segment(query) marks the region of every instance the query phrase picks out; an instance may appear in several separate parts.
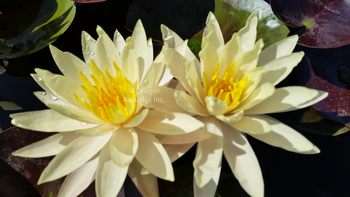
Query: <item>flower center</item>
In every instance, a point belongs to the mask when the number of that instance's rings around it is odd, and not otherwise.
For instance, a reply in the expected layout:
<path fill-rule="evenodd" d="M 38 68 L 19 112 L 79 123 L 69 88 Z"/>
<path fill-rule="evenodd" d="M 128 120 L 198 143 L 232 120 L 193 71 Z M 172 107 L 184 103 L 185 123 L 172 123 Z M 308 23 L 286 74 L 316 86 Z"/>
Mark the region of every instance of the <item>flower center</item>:
<path fill-rule="evenodd" d="M 218 61 L 214 70 L 213 70 L 211 78 L 209 84 L 206 80 L 205 75 L 205 71 L 203 71 L 203 82 L 206 96 L 212 96 L 217 98 L 225 102 L 228 107 L 235 107 L 239 105 L 241 101 L 242 92 L 246 85 L 247 84 L 248 76 L 246 76 L 242 79 L 239 81 L 237 78 L 234 82 L 234 61 L 233 61 L 224 73 L 222 78 L 221 79 L 218 73 L 219 64 Z"/>
<path fill-rule="evenodd" d="M 90 76 L 94 83 L 94 85 L 87 79 L 81 71 L 78 72 L 84 84 L 79 86 L 85 91 L 88 102 L 73 93 L 76 98 L 84 107 L 90 111 L 96 116 L 104 121 L 119 124 L 124 122 L 128 119 L 135 113 L 136 105 L 136 91 L 134 91 L 134 86 L 125 76 L 116 64 L 113 62 L 114 67 L 116 71 L 115 77 L 111 76 L 106 67 L 105 66 L 104 73 L 100 70 L 92 60 L 90 60 L 91 69 L 92 73 Z"/>

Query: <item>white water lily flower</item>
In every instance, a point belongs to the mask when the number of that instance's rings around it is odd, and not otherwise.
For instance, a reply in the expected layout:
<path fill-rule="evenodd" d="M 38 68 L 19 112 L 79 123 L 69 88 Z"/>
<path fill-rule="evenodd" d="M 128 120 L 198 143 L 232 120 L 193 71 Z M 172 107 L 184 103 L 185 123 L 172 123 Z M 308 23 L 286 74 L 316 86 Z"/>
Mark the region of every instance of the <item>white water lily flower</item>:
<path fill-rule="evenodd" d="M 48 102 L 44 103 L 51 109 L 21 113 L 11 115 L 13 124 L 19 127 L 37 131 L 58 133 L 14 152 L 13 155 L 30 158 L 51 156 L 56 155 L 42 173 L 37 184 L 52 181 L 67 175 L 58 195 L 70 197 L 79 195 L 95 179 L 96 193 L 97 197 L 116 197 L 123 184 L 127 173 L 144 196 L 158 196 L 157 177 L 171 181 L 175 180 L 171 161 L 160 141 L 166 139 L 169 143 L 177 144 L 181 138 L 203 126 L 201 122 L 189 115 L 171 112 L 163 112 L 145 108 L 137 100 L 142 99 L 137 95 L 145 89 L 165 84 L 172 79 L 171 75 L 164 76 L 163 50 L 153 62 L 153 49 L 151 39 L 147 40 L 141 21 L 138 21 L 131 37 L 125 40 L 117 30 L 113 42 L 101 28 L 97 27 L 99 37 L 96 42 L 88 33 L 83 32 L 82 37 L 83 52 L 86 63 L 69 53 L 63 52 L 52 46 L 50 47 L 54 60 L 64 75 L 57 75 L 41 69 L 37 69 L 33 77 L 44 90 L 54 98 L 55 102 Z M 140 175 L 143 168 L 151 173 L 147 175 Z M 176 103 L 166 103 L 171 106 Z"/>
<path fill-rule="evenodd" d="M 262 114 L 290 111 L 309 106 L 325 98 L 328 93 L 298 86 L 275 88 L 278 83 L 284 79 L 301 60 L 304 52 L 292 53 L 297 41 L 298 36 L 291 36 L 269 47 L 262 51 L 263 43 L 261 39 L 256 42 L 257 17 L 255 13 L 251 14 L 247 20 L 245 27 L 233 35 L 229 42 L 225 43 L 218 23 L 214 15 L 210 13 L 207 19 L 202 41 L 202 49 L 199 54 L 200 62 L 191 54 L 184 52 L 189 50 L 187 46 L 187 40 L 183 41 L 178 35 L 166 27 L 162 26 L 163 39 L 169 46 L 165 53 L 166 62 L 171 74 L 179 80 L 180 84 L 175 90 L 164 87 L 159 87 L 163 92 L 167 92 L 169 101 L 175 100 L 178 106 L 171 106 L 171 111 L 179 111 L 193 115 L 205 124 L 205 129 L 212 134 L 211 138 L 198 142 L 196 157 L 193 163 L 195 169 L 194 176 L 194 195 L 200 197 L 213 196 L 217 186 L 221 168 L 221 159 L 224 154 L 235 176 L 247 193 L 252 196 L 264 196 L 264 185 L 262 175 L 258 161 L 244 133 L 271 145 L 283 148 L 289 151 L 306 154 L 312 154 L 319 153 L 319 149 L 295 130 L 277 120 Z M 169 107 L 150 103 L 144 103 L 146 106 L 165 111 L 170 111 Z"/>

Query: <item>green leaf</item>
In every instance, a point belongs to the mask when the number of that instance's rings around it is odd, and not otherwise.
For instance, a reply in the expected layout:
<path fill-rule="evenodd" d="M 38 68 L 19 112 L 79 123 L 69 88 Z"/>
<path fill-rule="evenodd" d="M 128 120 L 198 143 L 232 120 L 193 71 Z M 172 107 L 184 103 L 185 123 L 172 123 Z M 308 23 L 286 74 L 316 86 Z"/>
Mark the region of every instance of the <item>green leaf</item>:
<path fill-rule="evenodd" d="M 264 42 L 264 48 L 268 47 L 274 43 L 286 38 L 289 31 L 287 27 L 281 23 L 273 13 L 269 4 L 262 0 L 215 0 L 215 10 L 214 14 L 219 22 L 221 29 L 225 42 L 228 42 L 231 37 L 233 33 L 237 32 L 244 26 L 247 19 L 250 14 L 254 12 L 258 13 L 257 40 L 262 38 Z M 192 43 L 198 45 L 198 41 L 201 41 L 203 30 L 194 35 L 190 40 L 189 44 L 191 49 L 195 48 Z"/>

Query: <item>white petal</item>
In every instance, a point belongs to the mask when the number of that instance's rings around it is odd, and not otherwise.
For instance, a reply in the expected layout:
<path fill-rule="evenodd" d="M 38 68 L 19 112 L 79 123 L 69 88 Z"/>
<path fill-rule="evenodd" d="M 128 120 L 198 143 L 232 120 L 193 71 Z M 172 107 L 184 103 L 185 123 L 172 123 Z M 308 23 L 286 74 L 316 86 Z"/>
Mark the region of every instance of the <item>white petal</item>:
<path fill-rule="evenodd" d="M 137 57 L 136 51 L 133 40 L 130 37 L 126 39 L 126 44 L 123 50 L 122 58 L 121 59 L 122 63 L 121 70 L 128 80 L 134 84 L 139 82 L 139 63 Z"/>
<path fill-rule="evenodd" d="M 103 73 L 104 70 L 106 66 L 108 71 L 114 78 L 116 72 L 114 68 L 113 63 L 114 61 L 120 69 L 121 65 L 121 59 L 118 51 L 115 46 L 113 42 L 108 36 L 109 35 L 101 35 L 97 40 L 96 44 L 98 61 L 98 66 Z"/>
<path fill-rule="evenodd" d="M 269 124 L 263 119 L 259 117 L 261 116 L 256 116 L 250 115 L 252 116 L 243 116 L 239 121 L 231 123 L 229 122 L 225 122 L 229 125 L 240 131 L 251 134 L 261 134 L 271 132 L 272 130 Z"/>
<path fill-rule="evenodd" d="M 189 144 L 176 144 L 178 145 L 170 144 L 164 144 L 163 146 L 167 153 L 172 163 L 173 162 L 174 162 L 182 156 L 195 145 L 195 143 L 191 143 Z"/>
<path fill-rule="evenodd" d="M 307 139 L 302 135 L 290 127 L 275 119 L 268 116 L 260 115 L 260 118 L 265 120 L 265 121 L 269 123 L 273 131 L 265 134 L 256 135 L 250 134 L 252 136 L 257 139 L 262 141 L 270 145 L 282 148 L 287 150 L 290 151 L 298 153 L 311 154 L 319 153 L 320 152 L 316 146 L 315 146 Z"/>
<path fill-rule="evenodd" d="M 209 182 L 209 183 L 204 186 L 205 187 L 199 188 L 197 185 L 194 179 L 194 182 L 193 180 L 194 196 L 197 197 L 213 197 L 215 194 L 218 184 L 221 171 L 221 162 L 219 166 L 216 170 L 212 178 Z"/>
<path fill-rule="evenodd" d="M 141 65 L 143 69 L 141 70 L 140 68 L 139 72 L 141 76 L 142 77 L 143 77 L 148 69 L 149 68 L 146 68 L 148 60 L 148 47 L 146 34 L 143 26 L 141 20 L 138 20 L 132 33 L 132 38 L 134 42 L 135 46 L 136 53 Z"/>
<path fill-rule="evenodd" d="M 198 142 L 196 156 L 194 160 L 193 165 L 195 170 L 194 175 L 195 180 L 199 188 L 201 188 L 208 184 L 209 182 L 215 174 L 217 170 L 220 166 L 223 150 L 223 137 L 218 135 L 213 135 L 212 137 L 202 141 Z M 221 133 L 221 126 L 218 120 L 212 119 L 211 125 L 206 127 L 207 131 L 214 133 Z"/>
<path fill-rule="evenodd" d="M 188 112 L 192 114 L 196 114 L 204 116 L 208 116 L 209 114 L 206 108 L 198 102 L 198 101 L 188 94 L 182 91 L 175 91 L 173 94 L 177 104 L 178 105 L 182 108 Z"/>
<path fill-rule="evenodd" d="M 72 142 L 54 158 L 44 170 L 41 175 L 39 179 L 38 184 L 39 184 L 55 180 L 64 176 L 70 173 L 81 166 L 93 157 L 96 153 L 100 151 L 103 146 L 107 143 L 111 136 L 111 135 L 107 135 L 96 137 L 88 137 L 82 136 L 78 138 Z"/>
<path fill-rule="evenodd" d="M 138 92 L 137 97 L 138 101 L 142 103 L 142 105 L 148 108 L 152 108 L 160 111 L 167 112 L 169 112 L 188 113 L 187 111 L 176 104 L 176 100 L 174 95 L 176 91 L 177 90 L 173 89 L 167 87 L 157 86 L 159 87 L 155 87 L 147 89 L 139 89 Z"/>
<path fill-rule="evenodd" d="M 268 63 L 263 67 L 265 67 L 265 71 L 260 82 L 260 84 L 262 84 L 268 82 L 273 83 L 271 84 L 276 85 L 284 79 L 290 74 L 294 67 L 298 65 L 298 64 L 301 60 L 304 54 L 304 52 L 296 52 L 298 53 L 293 53 L 289 55 L 274 60 Z"/>
<path fill-rule="evenodd" d="M 138 159 L 134 159 L 132 163 L 131 163 L 129 167 L 128 174 L 130 178 L 131 179 L 138 190 L 144 197 L 159 197 L 158 185 L 157 181 L 157 177 L 151 174 L 145 175 L 141 175 L 141 170 L 142 172 L 143 166 L 136 160 Z"/>
<path fill-rule="evenodd" d="M 289 37 L 288 37 L 268 47 L 264 50 L 261 52 L 260 57 L 258 62 L 258 66 L 263 66 L 269 62 L 275 59 L 291 54 L 295 47 L 298 40 L 298 35 L 294 35 Z"/>
<path fill-rule="evenodd" d="M 128 166 L 124 167 L 123 168 L 116 165 L 111 158 L 108 145 L 104 146 L 101 151 L 96 174 L 95 188 L 97 197 L 116 197 L 122 187 L 126 177 L 128 170 Z"/>
<path fill-rule="evenodd" d="M 84 122 L 94 124 L 105 124 L 107 123 L 98 118 L 90 112 L 84 111 L 74 107 L 69 107 L 71 106 L 57 104 L 47 103 L 46 106 L 63 115 L 70 118 Z"/>
<path fill-rule="evenodd" d="M 244 113 L 242 109 L 241 111 L 238 112 L 230 115 L 219 115 L 215 116 L 215 117 L 224 122 L 232 123 L 238 121 L 242 119 Z"/>
<path fill-rule="evenodd" d="M 168 44 L 169 47 L 174 49 L 182 43 L 183 43 L 183 41 L 180 36 L 179 36 L 173 31 L 166 26 L 162 24 L 161 27 L 162 37 L 164 42 Z"/>
<path fill-rule="evenodd" d="M 96 44 L 96 40 L 90 36 L 87 32 L 83 31 L 82 30 L 81 38 L 82 50 L 84 58 L 86 65 L 87 68 L 90 68 L 87 66 L 90 65 L 90 59 L 94 61 L 97 65 L 98 64 L 98 60 L 96 55 L 97 53 Z M 85 73 L 84 72 L 84 75 L 87 76 L 89 75 L 85 75 Z M 89 70 L 91 69 L 87 69 Z"/>
<path fill-rule="evenodd" d="M 97 168 L 98 162 L 99 157 L 94 157 L 89 161 L 84 164 L 79 168 L 68 175 L 65 179 L 60 189 L 57 197 L 77 196 L 81 193 L 92 183 L 95 178 L 95 173 Z"/>
<path fill-rule="evenodd" d="M 311 100 L 299 105 L 288 109 L 283 111 L 284 112 L 292 111 L 304 108 L 315 104 L 326 98 L 328 96 L 328 92 L 326 92 L 314 89 L 316 90 L 318 94 Z"/>
<path fill-rule="evenodd" d="M 242 45 L 242 49 L 243 53 L 244 53 L 253 49 L 256 38 L 257 32 L 257 26 L 258 20 L 257 15 L 254 11 L 254 13 L 251 13 L 246 22 L 246 24 L 243 28 L 239 30 L 238 35 L 240 36 Z"/>
<path fill-rule="evenodd" d="M 85 129 L 78 130 L 77 133 L 84 136 L 96 136 L 105 135 L 118 129 L 121 126 L 113 124 L 109 123 L 111 124 L 106 124 L 98 126 L 93 128 Z"/>
<path fill-rule="evenodd" d="M 189 85 L 194 91 L 197 94 L 192 96 L 196 96 L 201 103 L 202 104 L 204 105 L 205 101 L 203 100 L 205 99 L 204 90 L 196 69 L 195 63 L 193 62 L 188 62 L 188 60 L 185 64 L 186 70 L 186 78 Z"/>
<path fill-rule="evenodd" d="M 288 86 L 290 87 L 285 87 L 276 89 L 273 95 L 259 104 L 245 111 L 245 114 L 262 114 L 280 112 L 285 111 L 292 108 L 309 101 L 316 97 L 318 95 L 318 91 L 304 87 L 298 86 Z"/>
<path fill-rule="evenodd" d="M 79 58 L 68 52 L 63 52 L 58 49 L 54 46 L 53 45 L 49 45 L 50 50 L 54 60 L 57 65 L 62 73 L 66 76 L 75 81 L 78 83 L 82 82 L 78 72 L 79 70 L 83 72 L 83 74 L 87 76 L 91 73 L 89 67 L 81 60 Z"/>
<path fill-rule="evenodd" d="M 202 129 L 199 129 L 195 131 L 187 134 L 177 135 L 158 135 L 156 136 L 160 143 L 165 144 L 183 144 L 196 143 L 196 142 L 204 140 L 211 137 L 212 135 L 212 134 Z"/>
<path fill-rule="evenodd" d="M 143 122 L 143 121 L 146 117 L 148 113 L 149 109 L 145 108 L 147 109 L 143 109 L 142 111 L 128 119 L 128 121 L 123 124 L 123 126 L 124 128 L 135 127 L 139 125 L 139 124 Z"/>
<path fill-rule="evenodd" d="M 242 51 L 240 39 L 238 34 L 236 33 L 234 33 L 231 38 L 229 42 L 227 42 L 223 49 L 222 53 L 220 54 L 219 61 L 219 65 L 220 65 L 218 70 L 219 76 L 223 76 L 223 75 L 226 70 L 226 69 L 232 62 L 233 61 L 242 54 Z M 207 73 L 210 74 L 212 73 Z"/>
<path fill-rule="evenodd" d="M 92 128 L 99 125 L 93 124 L 87 124 L 64 116 L 50 109 L 46 110 L 18 113 L 9 115 L 14 119 L 10 122 L 19 127 L 31 130 L 46 132 L 65 132 L 83 129 Z"/>
<path fill-rule="evenodd" d="M 29 158 L 35 158 L 46 157 L 56 155 L 62 151 L 65 147 L 73 141 L 80 136 L 74 132 L 68 132 L 66 133 L 58 133 L 49 137 L 24 147 L 12 153 L 12 155 Z"/>
<path fill-rule="evenodd" d="M 153 62 L 153 55 L 154 57 L 153 50 L 153 45 L 152 38 L 149 38 L 147 41 L 147 62 L 146 62 L 142 78 L 143 79 L 146 74 L 151 66 Z"/>
<path fill-rule="evenodd" d="M 201 73 L 202 75 L 205 70 L 205 72 L 204 76 L 206 77 L 206 81 L 209 82 L 210 82 L 211 76 L 214 69 L 219 59 L 218 58 L 215 47 L 204 37 L 203 36 L 202 43 L 202 48 L 200 52 L 199 53 L 201 68 Z"/>
<path fill-rule="evenodd" d="M 55 95 L 54 91 L 49 88 L 39 75 L 35 74 L 31 74 L 32 78 L 37 82 L 39 86 L 45 90 L 48 94 Z"/>
<path fill-rule="evenodd" d="M 224 134 L 224 154 L 227 161 L 228 162 L 233 173 L 240 184 L 247 193 L 252 196 L 263 197 L 264 195 L 264 184 L 260 167 L 257 159 L 254 152 L 245 136 L 240 132 L 232 128 L 224 123 L 222 123 L 222 126 Z"/>
<path fill-rule="evenodd" d="M 203 123 L 188 115 L 180 113 L 168 113 L 155 110 L 150 110 L 147 116 L 141 124 L 137 126 L 139 128 L 153 133 L 171 135 L 175 135 L 189 133 L 194 131 L 202 127 Z"/>
<path fill-rule="evenodd" d="M 124 38 L 123 37 L 118 30 L 115 30 L 114 34 L 113 41 L 120 55 L 122 55 L 123 48 L 124 48 L 126 43 L 125 42 Z"/>
<path fill-rule="evenodd" d="M 204 37 L 212 44 L 213 44 L 216 50 L 217 54 L 220 54 L 224 47 L 224 41 L 219 24 L 214 15 L 212 12 L 209 12 L 206 22 L 206 26 L 203 33 L 203 37 Z"/>
<path fill-rule="evenodd" d="M 135 155 L 138 148 L 138 139 L 137 134 L 133 128 L 120 128 L 114 132 L 110 140 L 110 147 L 109 145 L 111 157 L 115 164 L 122 168 L 126 167 L 131 163 L 134 158 Z"/>
<path fill-rule="evenodd" d="M 206 106 L 209 113 L 210 114 L 214 116 L 219 115 L 221 115 L 225 113 L 226 112 L 228 107 L 227 106 L 225 102 L 215 97 L 209 96 L 211 97 L 206 96 L 208 97 L 205 97 Z"/>
<path fill-rule="evenodd" d="M 85 93 L 78 83 L 68 78 L 61 75 L 52 74 L 51 72 L 37 68 L 35 70 L 38 75 L 44 80 L 46 85 L 55 93 L 56 93 L 54 96 L 58 97 L 59 100 L 65 101 L 77 107 L 82 110 L 86 110 L 77 100 L 73 94 L 74 93 L 81 97 L 85 97 Z"/>
<path fill-rule="evenodd" d="M 137 152 L 135 156 L 138 161 L 146 168 L 146 170 L 158 177 L 170 181 L 174 181 L 174 174 L 171 162 L 166 152 L 162 146 L 154 135 L 146 131 L 140 129 L 136 129 L 139 139 L 139 147 Z"/>
<path fill-rule="evenodd" d="M 240 70 L 244 73 L 246 73 L 256 68 L 260 52 L 264 45 L 262 39 L 259 39 L 256 43 L 254 47 L 249 51 L 243 54 L 236 60 L 235 65 L 239 65 Z"/>

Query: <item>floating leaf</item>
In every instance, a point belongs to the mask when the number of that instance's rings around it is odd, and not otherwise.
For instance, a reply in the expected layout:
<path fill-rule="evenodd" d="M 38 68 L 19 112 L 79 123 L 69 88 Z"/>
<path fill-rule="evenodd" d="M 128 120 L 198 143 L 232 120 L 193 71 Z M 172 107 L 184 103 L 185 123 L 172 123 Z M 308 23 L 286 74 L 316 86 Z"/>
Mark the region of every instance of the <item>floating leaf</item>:
<path fill-rule="evenodd" d="M 297 68 L 297 74 L 299 83 L 307 87 L 329 92 L 328 97 L 314 105 L 313 106 L 316 111 L 326 118 L 343 124 L 350 128 L 350 90 L 344 85 L 348 84 L 350 71 L 348 67 L 350 66 L 350 45 L 345 46 L 333 49 L 315 49 L 299 46 L 298 45 L 297 50 L 301 50 L 305 52 L 305 56 L 304 58 Z"/>
<path fill-rule="evenodd" d="M 228 42 L 231 38 L 232 34 L 239 31 L 245 24 L 246 20 L 251 13 L 256 12 L 258 15 L 257 40 L 261 38 L 264 40 L 264 46 L 265 48 L 276 42 L 286 38 L 289 31 L 287 27 L 281 23 L 273 13 L 269 4 L 262 0 L 215 0 L 215 11 L 214 13 L 219 23 L 225 42 Z M 198 42 L 201 42 L 203 31 L 201 31 L 191 38 L 189 45 L 192 50 L 196 50 L 194 52 L 198 51 Z"/>
<path fill-rule="evenodd" d="M 22 108 L 13 102 L 7 99 L 0 96 L 0 110 L 18 110 L 22 109 Z"/>
<path fill-rule="evenodd" d="M 69 0 L 77 3 L 95 3 L 107 1 L 105 0 Z"/>
<path fill-rule="evenodd" d="M 333 48 L 350 44 L 350 27 L 349 23 L 350 19 L 350 4 L 348 0 L 296 0 L 270 0 L 272 9 L 278 18 L 290 27 L 300 27 L 305 26 L 306 30 L 299 40 L 298 44 L 309 47 L 316 48 Z"/>
<path fill-rule="evenodd" d="M 50 0 L 44 1 L 40 0 L 30 1 L 22 1 L 18 3 L 11 0 L 2 0 L 0 4 L 1 9 L 0 20 L 2 25 L 0 35 L 0 59 L 10 59 L 30 54 L 43 48 L 55 40 L 68 28 L 74 17 L 76 9 L 73 2 L 66 0 Z"/>

